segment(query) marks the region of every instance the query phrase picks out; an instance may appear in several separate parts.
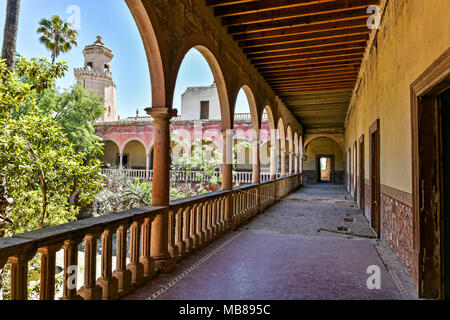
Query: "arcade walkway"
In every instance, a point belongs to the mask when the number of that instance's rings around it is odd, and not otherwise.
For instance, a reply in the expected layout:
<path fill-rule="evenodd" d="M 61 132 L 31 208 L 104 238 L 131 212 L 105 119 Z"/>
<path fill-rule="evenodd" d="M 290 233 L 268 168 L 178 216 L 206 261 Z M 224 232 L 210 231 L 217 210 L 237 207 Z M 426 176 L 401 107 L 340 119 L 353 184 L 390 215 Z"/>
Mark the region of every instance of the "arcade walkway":
<path fill-rule="evenodd" d="M 414 299 L 411 282 L 396 259 L 384 245 L 376 239 L 365 217 L 356 209 L 353 201 L 345 199 L 344 187 L 329 185 L 304 186 L 236 231 L 228 233 L 180 263 L 176 271 L 171 274 L 160 275 L 129 295 L 124 299 L 160 299 L 164 300 L 179 299 L 186 300 L 197 299 L 204 300 L 208 299 L 219 300 L 239 299 L 260 300 L 299 299 Z M 369 290 L 366 284 L 368 277 L 367 268 L 372 265 L 380 266 L 381 272 L 381 290 Z"/>

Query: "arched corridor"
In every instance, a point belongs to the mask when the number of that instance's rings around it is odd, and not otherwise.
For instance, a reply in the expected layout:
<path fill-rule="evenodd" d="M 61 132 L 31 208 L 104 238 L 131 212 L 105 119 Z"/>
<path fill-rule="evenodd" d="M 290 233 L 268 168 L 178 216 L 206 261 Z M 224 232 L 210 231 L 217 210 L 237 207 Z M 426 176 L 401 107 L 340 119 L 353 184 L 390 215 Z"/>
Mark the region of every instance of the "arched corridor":
<path fill-rule="evenodd" d="M 126 3 L 134 19 L 146 52 L 152 95 L 145 104 L 145 115 L 95 123 L 95 133 L 105 141 L 103 165 L 110 172 L 139 171 L 138 179 L 122 179 L 140 192 L 129 192 L 140 199 L 139 205 L 121 212 L 16 235 L 10 239 L 0 239 L 0 269 L 6 265 L 11 271 L 11 300 L 26 300 L 29 291 L 28 264 L 40 254 L 40 299 L 55 299 L 55 268 L 61 269 L 62 295 L 65 300 L 166 299 L 274 299 L 450 299 L 450 156 L 450 90 L 450 0 L 304 0 L 298 1 L 236 0 L 119 0 Z M 84 272 L 82 288 L 69 288 L 72 267 Z M 186 63 L 192 54 L 201 61 L 200 68 Z M 182 134 L 183 147 L 172 140 L 175 130 Z M 102 46 L 101 50 L 111 61 L 112 51 Z M 179 195 L 173 186 L 183 186 L 188 191 Z M 101 75 L 111 80 L 109 64 Z M 86 208 L 77 207 L 70 211 L 73 216 Z M 235 147 L 240 141 L 248 145 L 238 151 Z M 372 288 L 369 279 L 383 284 Z M 381 279 L 370 278 L 370 272 L 381 275 Z M 208 163 L 210 157 L 220 154 L 214 163 Z M 102 43 L 98 37 L 93 50 Z M 56 265 L 56 254 L 63 263 Z"/>

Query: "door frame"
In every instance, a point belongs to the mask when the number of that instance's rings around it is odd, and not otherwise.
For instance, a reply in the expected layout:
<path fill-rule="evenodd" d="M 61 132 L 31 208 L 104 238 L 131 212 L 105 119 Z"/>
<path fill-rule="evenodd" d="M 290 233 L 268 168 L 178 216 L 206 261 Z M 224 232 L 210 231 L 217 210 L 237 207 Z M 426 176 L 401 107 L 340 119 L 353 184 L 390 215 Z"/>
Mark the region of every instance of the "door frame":
<path fill-rule="evenodd" d="M 433 158 L 436 160 L 436 154 L 432 155 L 422 154 L 419 149 L 420 139 L 422 135 L 419 117 L 422 111 L 422 101 L 424 97 L 436 97 L 449 85 L 446 81 L 450 81 L 450 47 L 411 85 L 411 120 L 412 142 L 412 175 L 414 239 L 413 243 L 418 265 L 417 283 L 415 283 L 415 290 L 419 297 L 431 299 L 442 299 L 444 295 L 443 290 L 443 265 L 442 261 L 443 253 L 443 246 L 441 246 L 443 235 L 442 229 L 443 215 L 442 207 L 438 209 L 438 217 L 435 217 L 433 213 L 427 210 L 422 210 L 421 200 L 423 194 L 426 194 L 426 190 L 422 190 L 421 162 L 425 159 Z M 428 230 L 435 218 L 438 218 L 439 224 L 434 227 L 438 230 Z M 436 252 L 440 252 L 440 258 L 435 260 Z M 438 148 L 439 148 L 440 138 L 436 138 Z M 439 137 L 439 131 L 435 134 Z M 438 171 L 437 175 L 439 178 L 440 174 Z M 439 121 L 438 117 L 435 121 Z"/>
<path fill-rule="evenodd" d="M 365 148 L 364 133 L 359 139 L 359 186 L 358 191 L 359 189 L 359 206 L 365 213 L 365 192 L 366 188 L 365 179 Z"/>
<path fill-rule="evenodd" d="M 320 167 L 320 158 L 330 158 L 331 160 L 331 177 L 330 182 L 331 184 L 335 184 L 335 155 L 331 154 L 318 154 L 320 155 L 316 155 L 316 171 L 318 176 L 317 179 L 317 183 L 321 183 L 322 182 L 320 172 L 321 172 Z"/>
<path fill-rule="evenodd" d="M 380 167 L 381 169 L 380 160 L 380 119 L 378 119 L 369 127 L 370 139 L 370 149 L 369 158 L 370 162 L 369 166 L 370 176 L 370 193 L 371 197 L 370 206 L 371 225 L 377 235 L 378 239 L 382 238 L 381 237 L 381 196 Z M 376 174 L 374 180 L 374 169 Z M 374 155 L 374 146 L 376 150 Z M 373 206 L 375 201 L 377 205 Z M 374 200 L 374 194 L 376 195 Z M 375 135 L 376 141 L 374 138 Z"/>

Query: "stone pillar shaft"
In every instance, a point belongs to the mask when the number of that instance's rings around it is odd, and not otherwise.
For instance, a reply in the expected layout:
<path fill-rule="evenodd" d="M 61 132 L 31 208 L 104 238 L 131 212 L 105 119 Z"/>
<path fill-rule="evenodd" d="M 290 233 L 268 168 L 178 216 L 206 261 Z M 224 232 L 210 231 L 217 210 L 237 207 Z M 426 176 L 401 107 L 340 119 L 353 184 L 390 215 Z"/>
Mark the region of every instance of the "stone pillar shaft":
<path fill-rule="evenodd" d="M 152 198 L 152 204 L 155 206 L 169 206 L 170 196 L 170 119 L 177 114 L 177 110 L 166 108 L 150 108 L 145 111 L 154 118 L 154 164 Z M 171 258 L 168 247 L 168 240 L 169 234 L 168 229 L 169 223 L 168 210 L 158 215 L 152 225 L 151 253 L 156 267 L 164 272 L 172 269 L 175 265 L 174 260 Z"/>

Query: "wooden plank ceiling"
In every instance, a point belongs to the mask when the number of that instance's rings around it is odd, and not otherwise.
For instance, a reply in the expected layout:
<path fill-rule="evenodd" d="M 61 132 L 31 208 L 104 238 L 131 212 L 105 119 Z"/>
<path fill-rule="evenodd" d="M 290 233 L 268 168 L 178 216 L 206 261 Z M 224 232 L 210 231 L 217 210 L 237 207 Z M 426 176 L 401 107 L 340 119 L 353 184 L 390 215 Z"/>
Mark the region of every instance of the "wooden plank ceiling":
<path fill-rule="evenodd" d="M 357 78 L 370 32 L 366 22 L 371 15 L 366 12 L 369 6 L 379 4 L 379 0 L 206 0 L 207 5 L 213 8 L 215 14 L 237 42 L 249 59 L 304 127 L 306 129 L 330 128 L 343 127 L 348 106 Z"/>

